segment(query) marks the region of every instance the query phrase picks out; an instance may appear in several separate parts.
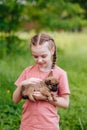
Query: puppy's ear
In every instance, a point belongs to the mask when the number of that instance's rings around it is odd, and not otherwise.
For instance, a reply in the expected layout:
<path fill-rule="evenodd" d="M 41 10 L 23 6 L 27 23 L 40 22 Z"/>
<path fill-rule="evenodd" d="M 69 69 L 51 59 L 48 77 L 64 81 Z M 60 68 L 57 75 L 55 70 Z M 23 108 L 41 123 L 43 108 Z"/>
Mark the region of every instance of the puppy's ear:
<path fill-rule="evenodd" d="M 45 82 L 48 86 L 49 85 L 51 84 L 51 80 L 45 80 Z"/>
<path fill-rule="evenodd" d="M 23 84 L 22 86 L 22 91 L 26 90 L 25 89 L 25 86 Z"/>

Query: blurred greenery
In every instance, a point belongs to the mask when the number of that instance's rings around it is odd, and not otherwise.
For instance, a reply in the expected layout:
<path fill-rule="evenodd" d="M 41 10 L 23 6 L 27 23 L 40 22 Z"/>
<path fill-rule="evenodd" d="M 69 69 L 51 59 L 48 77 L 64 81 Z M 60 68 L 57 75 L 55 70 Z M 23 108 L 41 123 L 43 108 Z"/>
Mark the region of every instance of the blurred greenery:
<path fill-rule="evenodd" d="M 71 93 L 70 98 L 70 104 L 69 108 L 65 109 L 58 108 L 58 112 L 60 116 L 60 124 L 61 130 L 86 130 L 87 128 L 87 106 L 86 102 L 87 98 L 86 99 L 87 91 L 87 86 L 86 88 L 87 82 L 87 57 L 86 59 L 87 51 L 87 42 L 86 33 L 72 33 L 68 32 L 66 33 L 48 32 L 55 40 L 57 48 L 57 56 L 58 54 L 57 65 L 58 65 L 62 68 L 67 71 Z M 15 89 L 15 87 L 14 83 L 17 78 L 23 70 L 26 67 L 33 64 L 33 60 L 31 54 L 31 53 L 28 47 L 30 37 L 34 34 L 33 31 L 32 33 L 24 34 L 25 33 L 19 34 L 20 39 L 24 39 L 28 42 L 24 43 L 26 42 L 23 43 L 26 47 L 23 46 L 21 49 L 22 49 L 22 53 L 18 54 L 18 52 L 16 52 L 1 59 L 0 60 L 0 109 L 0 120 L 1 124 L 0 126 L 0 130 L 17 130 L 19 127 L 20 121 L 21 119 L 22 105 L 24 101 L 22 101 L 18 104 L 14 104 L 12 101 L 12 94 Z"/>
<path fill-rule="evenodd" d="M 29 30 L 34 29 L 37 31 L 39 31 L 39 29 L 56 30 L 62 29 L 67 30 L 73 30 L 77 29 L 79 31 L 82 27 L 87 26 L 87 1 L 84 0 L 80 1 L 78 0 L 57 0 L 59 1 L 54 0 L 50 0 L 46 1 L 42 0 L 10 0 L 1 0 L 0 3 L 0 32 L 2 32 L 13 33 L 14 31 L 23 30 Z M 84 5 L 83 2 L 84 1 Z"/>
<path fill-rule="evenodd" d="M 58 59 L 57 64 L 61 67 L 66 70 L 68 74 L 71 93 L 70 100 L 70 104 L 69 108 L 65 110 L 63 109 L 59 109 L 60 119 L 60 124 L 61 130 L 87 130 L 87 113 L 86 109 L 87 109 L 86 101 L 87 89 L 86 85 L 87 83 L 86 79 L 87 67 L 87 57 L 86 59 L 87 51 L 87 33 L 82 30 L 87 27 L 87 0 L 48 0 L 49 1 L 41 0 L 0 0 L 0 105 L 0 130 L 17 130 L 19 127 L 21 116 L 22 109 L 21 108 L 24 101 L 23 101 L 16 105 L 12 101 L 12 94 L 15 89 L 14 83 L 17 78 L 24 68 L 28 66 L 33 64 L 32 57 L 29 48 L 29 41 L 32 35 L 36 34 L 36 32 L 48 32 L 55 40 L 57 47 Z"/>
<path fill-rule="evenodd" d="M 63 31 L 71 31 L 75 32 L 76 31 L 81 32 L 83 28 L 87 26 L 87 1 L 84 1 L 84 3 L 78 0 L 74 1 L 75 0 L 61 0 L 55 1 L 57 0 L 50 0 L 46 1 L 42 0 L 10 0 L 0 0 L 0 56 L 1 58 L 16 51 L 21 52 L 21 46 L 23 46 L 23 44 L 20 44 L 21 40 L 18 35 L 14 34 L 20 31 L 24 32 L 29 31 L 27 32 L 34 30 L 37 32 L 41 31 L 39 30 L 56 31 L 60 32 Z M 24 42 L 25 41 L 21 42 L 24 43 Z"/>

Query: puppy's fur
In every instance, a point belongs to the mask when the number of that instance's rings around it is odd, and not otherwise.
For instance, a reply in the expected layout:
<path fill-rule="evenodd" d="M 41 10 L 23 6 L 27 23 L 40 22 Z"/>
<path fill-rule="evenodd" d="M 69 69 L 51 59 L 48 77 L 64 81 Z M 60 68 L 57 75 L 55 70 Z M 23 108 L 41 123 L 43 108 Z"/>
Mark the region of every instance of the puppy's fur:
<path fill-rule="evenodd" d="M 49 77 L 48 77 L 44 80 L 36 84 L 32 84 L 26 85 L 22 87 L 22 96 L 24 99 L 28 99 L 34 102 L 35 102 L 35 100 L 33 96 L 33 92 L 36 91 L 40 91 L 42 95 L 47 96 L 47 97 L 49 101 L 53 100 L 52 96 L 51 95 L 51 91 L 54 92 L 56 92 L 58 89 L 59 80 L 58 80 L 52 76 L 51 76 Z"/>

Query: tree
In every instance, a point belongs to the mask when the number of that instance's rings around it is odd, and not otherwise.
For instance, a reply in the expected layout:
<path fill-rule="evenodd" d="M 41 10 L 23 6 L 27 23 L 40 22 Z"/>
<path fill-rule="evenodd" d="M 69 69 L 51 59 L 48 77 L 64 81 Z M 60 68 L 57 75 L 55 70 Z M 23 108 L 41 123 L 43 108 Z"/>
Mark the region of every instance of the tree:
<path fill-rule="evenodd" d="M 87 25 L 87 20 L 83 18 L 84 13 L 85 15 L 85 10 L 82 8 L 81 7 L 77 1 L 77 3 L 73 3 L 69 0 L 58 0 L 60 1 L 52 0 L 45 1 L 43 0 L 37 0 L 31 1 L 31 0 L 29 1 L 27 0 L 26 11 L 27 18 L 27 22 L 31 23 L 35 23 L 32 25 L 36 25 L 33 27 L 38 30 L 41 29 L 45 29 L 54 30 L 61 29 L 61 28 L 65 30 L 69 30 L 75 28 L 77 28 L 81 26 L 82 27 Z"/>
<path fill-rule="evenodd" d="M 10 0 L 12 1 L 8 0 L 2 0 L 4 1 L 0 2 L 0 31 L 5 31 L 3 32 L 11 33 L 17 31 L 21 26 L 22 21 L 23 19 L 22 14 L 24 9 L 24 5 L 22 4 L 20 4 L 16 1 L 18 0 Z"/>
<path fill-rule="evenodd" d="M 4 0 L 0 1 L 0 31 L 1 35 L 0 42 L 0 54 L 2 58 L 4 54 L 5 56 L 5 54 L 17 51 L 19 51 L 20 46 L 19 44 L 21 41 L 17 35 L 16 37 L 14 33 L 19 30 L 22 26 L 21 26 L 23 22 L 23 18 L 24 4 L 20 3 L 16 0 Z"/>
<path fill-rule="evenodd" d="M 74 27 L 85 26 L 87 25 L 87 21 L 85 18 L 86 11 L 85 7 L 85 5 L 83 9 L 83 4 L 77 0 L 77 2 L 74 1 L 76 0 L 58 0 L 60 1 L 52 0 L 47 0 L 49 1 L 41 0 L 4 0 L 0 3 L 0 31 L 4 31 L 10 33 L 18 30 L 23 28 L 26 23 L 29 23 L 30 29 L 34 28 L 34 29 L 38 31 L 39 29 L 43 29 L 54 30 L 61 29 L 68 30 L 74 28 Z"/>
<path fill-rule="evenodd" d="M 87 22 L 86 17 L 87 19 L 87 13 L 86 9 L 87 5 L 87 2 L 85 2 L 85 6 L 81 1 L 81 0 L 59 0 L 47 0 L 49 1 L 43 0 L 1 0 L 0 3 L 0 32 L 4 32 L 5 34 L 5 38 L 4 36 L 6 43 L 1 41 L 3 40 L 1 38 L 0 46 L 5 45 L 6 45 L 8 52 L 13 48 L 14 49 L 15 44 L 13 44 L 13 42 L 18 44 L 20 39 L 19 38 L 18 36 L 15 36 L 14 32 L 25 29 L 24 28 L 24 26 L 27 22 L 29 25 L 29 30 L 33 29 L 37 31 L 41 30 L 39 29 L 52 30 L 56 30 L 60 29 L 67 30 L 76 30 L 74 29 L 82 30 L 80 29 L 84 26 L 87 26 Z M 1 44 L 4 43 L 6 44 Z"/>

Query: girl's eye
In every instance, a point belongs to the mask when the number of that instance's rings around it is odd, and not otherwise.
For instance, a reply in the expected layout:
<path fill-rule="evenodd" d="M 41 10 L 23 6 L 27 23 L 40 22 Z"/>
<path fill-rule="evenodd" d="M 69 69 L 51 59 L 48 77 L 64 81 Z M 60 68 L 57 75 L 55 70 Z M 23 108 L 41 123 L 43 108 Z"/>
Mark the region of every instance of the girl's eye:
<path fill-rule="evenodd" d="M 34 58 L 38 58 L 38 56 L 35 56 L 33 55 Z"/>
<path fill-rule="evenodd" d="M 33 57 L 37 59 L 38 57 L 39 56 L 33 55 Z M 45 58 L 46 58 L 46 55 L 43 55 L 40 57 Z"/>
<path fill-rule="evenodd" d="M 46 58 L 46 55 L 42 55 L 42 58 Z"/>

